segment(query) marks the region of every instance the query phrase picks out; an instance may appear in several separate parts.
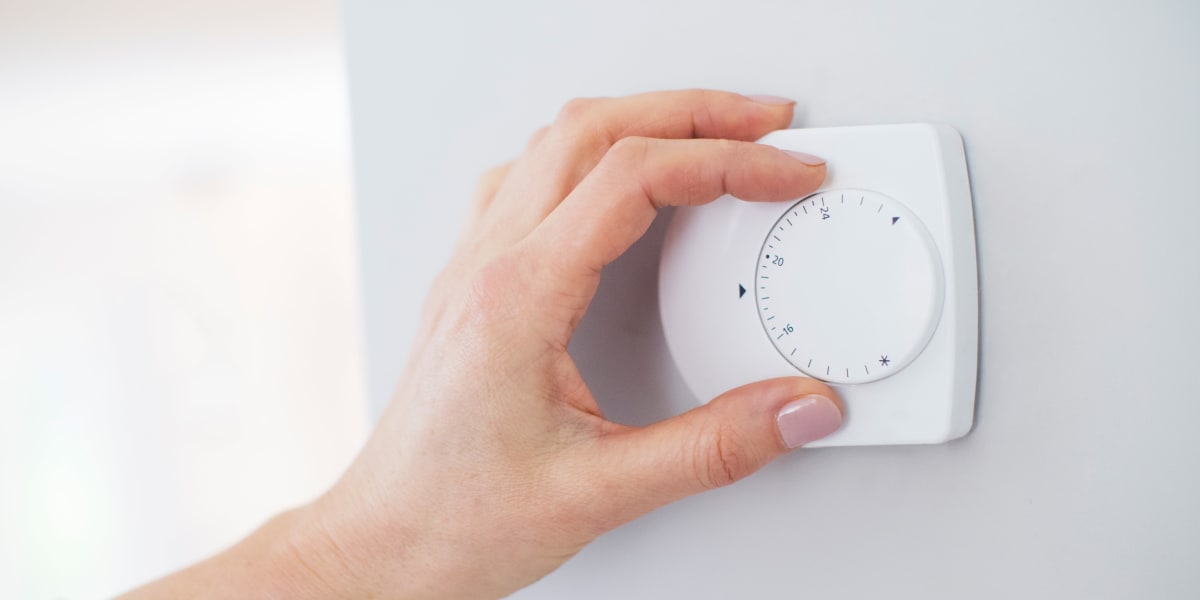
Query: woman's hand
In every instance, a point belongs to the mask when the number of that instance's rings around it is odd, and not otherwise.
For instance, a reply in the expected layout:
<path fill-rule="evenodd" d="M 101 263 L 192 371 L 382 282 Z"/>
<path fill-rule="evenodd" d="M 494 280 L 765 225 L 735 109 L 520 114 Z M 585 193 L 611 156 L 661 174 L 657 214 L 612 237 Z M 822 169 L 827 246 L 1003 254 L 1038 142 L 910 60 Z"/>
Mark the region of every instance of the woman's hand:
<path fill-rule="evenodd" d="M 839 402 L 830 387 L 809 378 L 791 377 L 759 382 L 727 392 L 706 405 L 649 427 L 635 428 L 606 421 L 566 349 L 597 287 L 602 269 L 629 248 L 649 227 L 659 206 L 699 206 L 727 193 L 749 201 L 784 201 L 816 190 L 826 174 L 823 160 L 750 142 L 791 122 L 793 106 L 788 100 L 711 91 L 681 91 L 569 102 L 552 125 L 536 133 L 519 159 L 484 176 L 458 248 L 425 303 L 422 327 L 397 392 L 365 448 L 341 480 L 316 502 L 278 517 L 252 537 L 192 571 L 193 577 L 222 564 L 228 576 L 206 590 L 235 589 L 241 580 L 263 595 L 399 598 L 493 598 L 509 594 L 549 573 L 602 533 L 669 502 L 742 479 L 779 455 L 836 430 L 843 420 Z"/>

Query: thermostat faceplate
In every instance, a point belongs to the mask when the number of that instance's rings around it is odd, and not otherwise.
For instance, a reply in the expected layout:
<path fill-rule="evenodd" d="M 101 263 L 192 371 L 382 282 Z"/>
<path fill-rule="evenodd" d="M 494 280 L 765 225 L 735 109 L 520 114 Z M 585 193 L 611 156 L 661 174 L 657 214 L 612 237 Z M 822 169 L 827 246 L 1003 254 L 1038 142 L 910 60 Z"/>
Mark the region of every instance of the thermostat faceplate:
<path fill-rule="evenodd" d="M 727 196 L 707 206 L 677 210 L 665 238 L 659 277 L 660 309 L 669 348 L 687 384 L 703 403 L 734 387 L 770 377 L 806 375 L 826 381 L 841 393 L 847 413 L 842 430 L 809 446 L 939 443 L 961 436 L 970 429 L 973 417 L 978 331 L 976 259 L 970 190 L 961 138 L 951 127 L 914 124 L 776 131 L 761 139 L 760 143 L 823 156 L 829 163 L 824 187 L 809 196 L 784 203 L 750 203 Z"/>

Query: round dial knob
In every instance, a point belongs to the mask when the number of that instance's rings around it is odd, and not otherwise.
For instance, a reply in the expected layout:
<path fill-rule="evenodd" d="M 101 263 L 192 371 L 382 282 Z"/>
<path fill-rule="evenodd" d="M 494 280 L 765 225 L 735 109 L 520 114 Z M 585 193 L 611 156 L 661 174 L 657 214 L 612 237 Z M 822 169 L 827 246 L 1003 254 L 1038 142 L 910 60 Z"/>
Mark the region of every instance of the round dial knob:
<path fill-rule="evenodd" d="M 919 219 L 899 202 L 878 192 L 847 189 L 822 191 L 809 196 L 789 207 L 767 234 L 758 259 L 755 282 L 757 305 L 763 328 L 780 354 L 803 373 L 832 383 L 865 383 L 897 373 L 920 353 L 932 335 L 941 312 L 943 295 L 943 273 L 935 244 Z"/>

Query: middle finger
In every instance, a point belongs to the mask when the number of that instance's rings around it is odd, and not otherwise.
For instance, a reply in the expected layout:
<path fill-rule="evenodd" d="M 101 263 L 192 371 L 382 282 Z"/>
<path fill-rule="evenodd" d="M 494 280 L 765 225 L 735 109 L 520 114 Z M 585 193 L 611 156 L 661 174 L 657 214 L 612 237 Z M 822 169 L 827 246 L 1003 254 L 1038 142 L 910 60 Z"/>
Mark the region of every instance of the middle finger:
<path fill-rule="evenodd" d="M 746 141 L 754 140 L 771 131 L 788 126 L 792 120 L 794 101 L 768 96 L 745 96 L 730 92 L 707 90 L 682 90 L 648 93 L 618 98 L 576 99 L 564 106 L 544 137 L 519 159 L 499 190 L 489 216 L 488 245 L 497 248 L 507 247 L 526 236 L 552 211 L 597 164 L 611 146 L 621 139 L 632 136 L 671 139 L 696 138 L 718 138 Z"/>

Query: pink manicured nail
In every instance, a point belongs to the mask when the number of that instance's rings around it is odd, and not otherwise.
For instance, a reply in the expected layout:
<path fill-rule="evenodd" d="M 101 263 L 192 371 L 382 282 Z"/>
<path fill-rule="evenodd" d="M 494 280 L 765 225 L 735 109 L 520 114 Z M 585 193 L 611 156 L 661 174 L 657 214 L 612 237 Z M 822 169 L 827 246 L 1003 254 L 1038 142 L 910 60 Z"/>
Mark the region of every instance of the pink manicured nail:
<path fill-rule="evenodd" d="M 755 94 L 753 95 L 747 95 L 746 97 L 756 102 L 771 105 L 780 105 L 795 104 L 794 100 L 771 95 Z"/>
<path fill-rule="evenodd" d="M 792 157 L 809 166 L 818 166 L 823 165 L 827 162 L 823 158 L 806 153 L 788 150 L 782 150 L 787 154 Z"/>
<path fill-rule="evenodd" d="M 808 395 L 792 401 L 783 407 L 777 415 L 777 426 L 787 447 L 796 448 L 831 434 L 841 426 L 843 417 L 837 406 L 828 398 L 817 395 Z"/>

